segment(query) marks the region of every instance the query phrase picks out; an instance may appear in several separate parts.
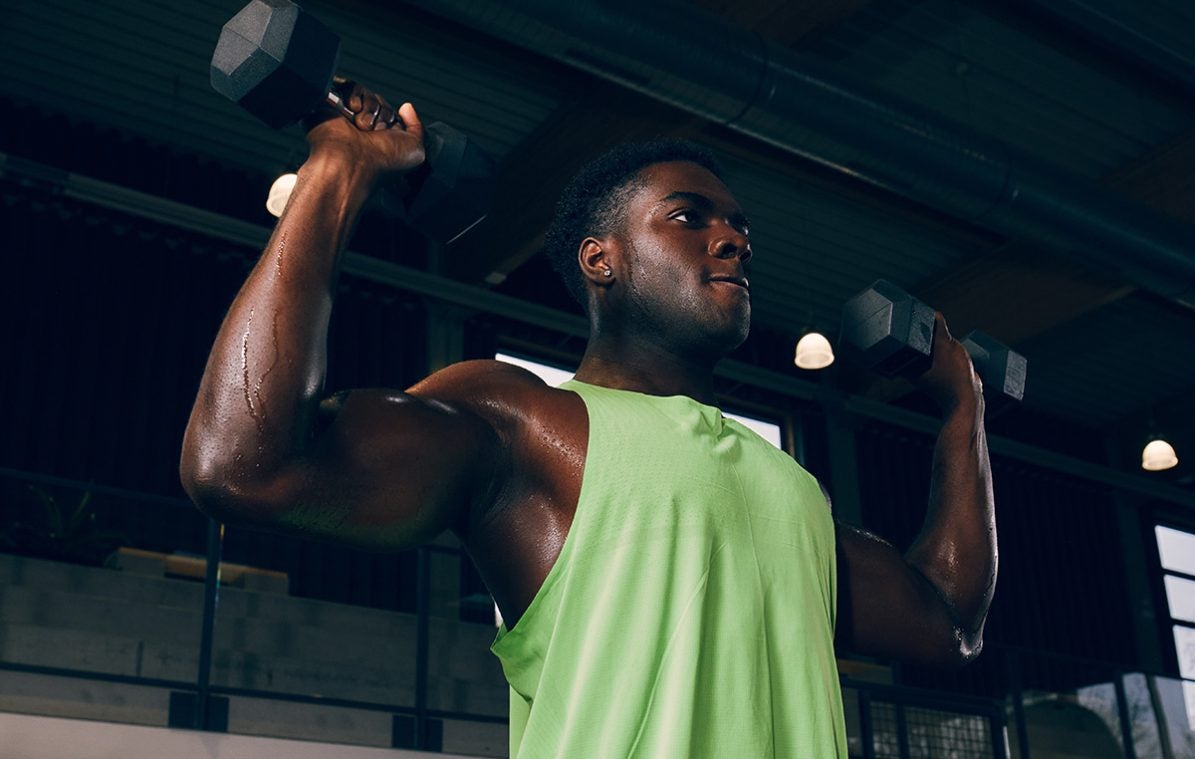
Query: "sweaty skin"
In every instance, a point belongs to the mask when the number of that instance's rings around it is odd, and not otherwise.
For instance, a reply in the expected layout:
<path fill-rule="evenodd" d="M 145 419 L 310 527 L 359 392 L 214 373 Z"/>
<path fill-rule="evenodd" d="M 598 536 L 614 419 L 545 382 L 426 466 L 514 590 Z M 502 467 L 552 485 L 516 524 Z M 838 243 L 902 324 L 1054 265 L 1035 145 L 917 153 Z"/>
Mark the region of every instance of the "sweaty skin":
<path fill-rule="evenodd" d="M 366 200 L 379 185 L 423 162 L 422 127 L 413 107 L 405 103 L 391 127 L 391 108 L 374 94 L 354 85 L 346 102 L 357 118 L 327 117 L 309 130 L 310 155 L 264 254 L 235 299 L 213 345 L 186 433 L 180 469 L 184 485 L 199 507 L 218 519 L 316 535 L 377 549 L 401 550 L 430 540 L 446 529 L 458 536 L 476 564 L 510 628 L 515 626 L 554 564 L 572 524 L 585 463 L 588 423 L 584 404 L 574 393 L 551 388 L 522 368 L 493 361 L 462 362 L 440 371 L 406 390 L 352 390 L 323 398 L 327 333 L 340 257 Z M 751 255 L 746 218 L 728 189 L 710 171 L 690 162 L 665 162 L 642 169 L 618 230 L 578 242 L 578 263 L 588 287 L 591 336 L 576 378 L 587 383 L 657 395 L 684 395 L 714 405 L 713 364 L 744 341 L 750 322 L 750 286 L 745 269 Z M 963 663 L 977 654 L 997 572 L 994 512 L 979 383 L 962 346 L 951 338 L 939 314 L 934 340 L 934 364 L 921 383 L 944 408 L 925 528 L 906 556 L 862 530 L 840 525 L 840 641 L 857 652 L 944 665 Z"/>

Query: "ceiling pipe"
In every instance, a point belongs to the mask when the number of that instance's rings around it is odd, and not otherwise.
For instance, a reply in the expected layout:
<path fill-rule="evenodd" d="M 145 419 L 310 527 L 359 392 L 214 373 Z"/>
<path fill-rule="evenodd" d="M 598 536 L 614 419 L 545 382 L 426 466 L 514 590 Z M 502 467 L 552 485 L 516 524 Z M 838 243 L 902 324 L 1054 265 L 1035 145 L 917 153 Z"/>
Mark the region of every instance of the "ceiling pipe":
<path fill-rule="evenodd" d="M 1195 41 L 1191 40 L 1188 28 L 1178 26 L 1166 27 L 1166 20 L 1143 6 L 1104 3 L 1099 7 L 1083 0 L 1019 0 L 1023 5 L 1085 36 L 1096 44 L 1132 60 L 1187 90 L 1188 94 L 1195 93 Z M 1148 20 L 1152 21 L 1153 29 L 1147 30 L 1141 26 Z"/>
<path fill-rule="evenodd" d="M 1008 146 L 925 109 L 866 92 L 862 86 L 837 82 L 813 63 L 702 10 L 671 0 L 588 0 L 568 3 L 557 0 L 413 0 L 414 4 L 440 16 L 584 70 L 833 169 L 1012 238 L 1031 239 L 1068 252 L 1111 271 L 1147 290 L 1195 309 L 1195 228 L 1176 222 L 1083 179 L 1013 154 Z"/>

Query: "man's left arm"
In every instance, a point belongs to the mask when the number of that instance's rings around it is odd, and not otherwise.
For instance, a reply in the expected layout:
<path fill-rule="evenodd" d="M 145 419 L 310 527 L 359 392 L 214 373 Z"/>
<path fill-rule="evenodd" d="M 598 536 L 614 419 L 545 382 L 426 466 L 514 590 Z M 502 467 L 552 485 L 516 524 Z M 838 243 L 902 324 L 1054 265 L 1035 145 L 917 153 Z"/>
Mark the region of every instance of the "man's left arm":
<path fill-rule="evenodd" d="M 933 365 L 918 383 L 939 403 L 945 418 L 934 449 L 927 518 L 918 537 L 903 556 L 888 543 L 860 529 L 837 523 L 839 565 L 838 640 L 852 651 L 936 666 L 958 666 L 976 658 L 982 647 L 982 632 L 997 576 L 997 547 L 993 492 L 984 423 L 982 389 L 963 346 L 951 337 L 942 318 L 938 313 L 934 334 Z"/>

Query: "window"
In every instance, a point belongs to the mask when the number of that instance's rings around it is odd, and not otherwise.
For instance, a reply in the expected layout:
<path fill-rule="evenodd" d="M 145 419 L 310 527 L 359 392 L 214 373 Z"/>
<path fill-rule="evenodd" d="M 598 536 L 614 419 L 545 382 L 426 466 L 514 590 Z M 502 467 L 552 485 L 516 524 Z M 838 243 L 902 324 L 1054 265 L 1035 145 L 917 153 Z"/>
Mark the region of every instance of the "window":
<path fill-rule="evenodd" d="M 758 434 L 765 440 L 778 448 L 783 449 L 780 426 L 774 423 L 759 419 L 724 411 L 724 416 L 734 419 Z"/>
<path fill-rule="evenodd" d="M 528 370 L 542 379 L 546 384 L 555 387 L 572 378 L 573 372 L 527 359 L 499 352 L 495 354 L 496 360 L 516 365 Z"/>
<path fill-rule="evenodd" d="M 1158 525 L 1155 531 L 1160 562 L 1164 573 L 1163 577 L 1180 677 L 1182 678 L 1189 728 L 1195 731 L 1195 533 Z"/>

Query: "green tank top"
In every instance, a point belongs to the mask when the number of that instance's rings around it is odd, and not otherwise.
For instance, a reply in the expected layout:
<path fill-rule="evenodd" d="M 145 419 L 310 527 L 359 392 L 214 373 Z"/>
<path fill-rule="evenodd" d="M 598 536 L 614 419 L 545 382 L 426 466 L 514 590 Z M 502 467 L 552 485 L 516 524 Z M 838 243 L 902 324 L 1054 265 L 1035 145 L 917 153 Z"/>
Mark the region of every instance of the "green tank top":
<path fill-rule="evenodd" d="M 523 759 L 624 759 L 826 758 L 847 756 L 842 704 L 833 646 L 836 581 L 834 527 L 817 481 L 788 456 L 715 408 L 682 396 L 660 397 L 573 382 L 562 385 L 584 399 L 589 418 L 588 452 L 576 515 L 558 558 L 524 615 L 510 631 L 500 627 L 493 647 L 511 687 L 511 756 Z"/>

